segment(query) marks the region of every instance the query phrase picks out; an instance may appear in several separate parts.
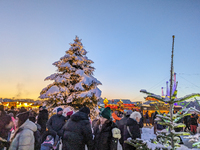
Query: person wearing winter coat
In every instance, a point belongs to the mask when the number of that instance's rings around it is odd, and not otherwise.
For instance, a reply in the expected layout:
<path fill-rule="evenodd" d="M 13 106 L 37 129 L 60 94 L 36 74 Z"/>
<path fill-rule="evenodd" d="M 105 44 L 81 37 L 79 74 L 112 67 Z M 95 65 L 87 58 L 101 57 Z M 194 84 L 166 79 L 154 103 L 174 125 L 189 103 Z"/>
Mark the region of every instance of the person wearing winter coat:
<path fill-rule="evenodd" d="M 67 120 L 70 119 L 70 118 L 73 114 L 75 112 L 72 111 L 70 111 L 66 113 L 66 116 Z"/>
<path fill-rule="evenodd" d="M 41 106 L 39 108 L 39 112 L 37 120 L 37 122 L 41 127 L 41 134 L 45 133 L 43 132 L 46 131 L 46 126 L 48 119 L 49 115 L 47 109 L 46 111 L 45 107 Z"/>
<path fill-rule="evenodd" d="M 7 141 L 8 137 L 8 135 L 13 126 L 13 122 L 12 121 L 11 116 L 10 116 L 7 114 L 6 113 L 4 110 L 4 106 L 2 105 L 0 105 L 0 138 L 3 140 L 0 140 L 0 150 L 3 150 L 5 146 L 6 148 L 8 145 Z"/>
<path fill-rule="evenodd" d="M 126 124 L 128 119 L 133 111 L 132 110 L 128 110 L 123 118 L 118 122 L 118 126 L 121 132 L 121 136 L 122 135 L 120 140 L 119 138 L 119 141 L 123 149 L 124 149 L 123 145 L 124 141 L 124 127 Z"/>
<path fill-rule="evenodd" d="M 149 124 L 150 127 L 150 122 L 149 117 L 148 110 L 145 114 L 146 122 L 146 126 L 148 126 Z M 148 125 L 147 125 L 147 124 L 148 124 Z"/>
<path fill-rule="evenodd" d="M 12 117 L 11 118 L 13 123 L 13 127 L 10 131 L 12 132 L 14 130 L 15 132 L 16 128 L 15 121 L 14 114 L 12 113 L 7 114 Z"/>
<path fill-rule="evenodd" d="M 121 118 L 117 116 L 117 111 L 114 111 L 112 114 L 113 122 L 115 123 L 119 121 L 120 119 L 121 121 Z"/>
<path fill-rule="evenodd" d="M 198 120 L 198 116 L 196 114 L 192 114 L 191 116 L 190 123 L 191 133 L 192 131 L 195 135 L 196 134 L 196 130 L 198 125 L 197 120 Z"/>
<path fill-rule="evenodd" d="M 15 119 L 17 112 L 17 110 L 16 112 L 14 106 L 11 106 L 11 108 L 7 113 L 7 114 L 12 113 L 13 113 Z"/>
<path fill-rule="evenodd" d="M 179 132 L 183 131 L 183 127 L 181 127 L 173 129 L 176 131 L 174 132 Z M 179 119 L 176 123 L 178 124 L 179 123 L 183 123 L 183 118 Z M 182 115 L 184 113 L 181 112 L 180 114 Z"/>
<path fill-rule="evenodd" d="M 72 115 L 68 121 L 66 123 L 63 128 L 63 146 L 62 150 L 83 150 L 85 149 L 85 145 L 87 145 L 88 149 L 89 150 L 93 150 L 92 132 L 91 125 L 90 121 L 89 120 L 90 109 L 87 107 L 82 107 L 79 111 Z"/>
<path fill-rule="evenodd" d="M 156 117 L 156 116 L 158 113 L 156 110 L 155 112 L 152 119 L 153 119 L 152 122 L 153 120 L 154 130 L 154 134 L 156 134 L 157 128 L 157 122 L 155 121 Z"/>
<path fill-rule="evenodd" d="M 16 117 L 16 121 L 17 129 L 11 141 L 11 143 L 9 149 L 10 150 L 34 150 L 34 144 L 35 140 L 34 133 L 37 129 L 37 127 L 33 122 L 28 119 L 29 117 L 29 112 L 22 112 L 24 113 L 19 113 Z"/>
<path fill-rule="evenodd" d="M 135 112 L 132 113 L 127 121 L 125 130 L 124 131 L 124 140 L 126 140 L 130 138 L 132 139 L 141 138 L 140 126 L 139 123 L 141 118 L 141 114 L 140 113 L 135 111 Z M 127 150 L 135 150 L 136 148 L 128 144 L 124 143 L 124 149 Z"/>
<path fill-rule="evenodd" d="M 189 116 L 184 116 L 183 120 L 185 125 L 186 125 L 185 129 L 184 130 L 185 133 L 188 129 L 190 132 L 190 121 L 191 117 Z"/>
<path fill-rule="evenodd" d="M 100 114 L 100 118 L 96 123 L 94 126 L 94 150 L 117 150 L 117 147 L 118 139 L 122 138 L 121 137 L 120 130 L 118 129 L 116 124 L 112 121 L 111 120 L 111 111 L 109 107 L 106 107 Z"/>
<path fill-rule="evenodd" d="M 57 114 L 53 115 L 47 122 L 47 126 L 48 130 L 49 130 L 56 133 L 60 136 L 61 136 L 62 132 L 62 127 L 64 126 L 65 122 L 67 119 L 67 118 L 62 115 L 63 113 L 63 109 L 59 107 L 58 109 L 57 107 Z"/>
<path fill-rule="evenodd" d="M 18 112 L 19 113 L 27 112 L 28 111 L 24 108 L 26 107 L 21 107 Z"/>

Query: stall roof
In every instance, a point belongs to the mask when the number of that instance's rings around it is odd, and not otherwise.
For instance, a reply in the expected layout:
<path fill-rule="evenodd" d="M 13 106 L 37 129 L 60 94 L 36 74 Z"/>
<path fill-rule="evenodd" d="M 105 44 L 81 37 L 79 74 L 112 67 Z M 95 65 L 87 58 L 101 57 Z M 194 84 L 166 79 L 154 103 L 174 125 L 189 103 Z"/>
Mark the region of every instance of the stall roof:
<path fill-rule="evenodd" d="M 138 102 L 132 102 L 128 99 L 121 99 L 122 102 L 123 101 L 124 104 L 135 104 Z M 120 99 L 114 99 L 114 101 L 110 100 L 108 100 L 108 104 L 117 104 L 120 100 Z M 101 104 L 105 104 L 103 103 L 104 99 L 103 99 L 102 100 L 101 99 L 99 103 Z"/>

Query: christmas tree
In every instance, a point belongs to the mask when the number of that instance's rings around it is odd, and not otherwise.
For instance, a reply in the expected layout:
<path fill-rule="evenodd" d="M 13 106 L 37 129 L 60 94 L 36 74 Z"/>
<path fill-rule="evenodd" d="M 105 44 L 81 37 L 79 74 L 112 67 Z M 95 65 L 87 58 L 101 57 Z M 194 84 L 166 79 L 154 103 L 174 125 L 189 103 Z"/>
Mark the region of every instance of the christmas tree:
<path fill-rule="evenodd" d="M 170 95 L 168 96 L 163 97 L 159 95 L 157 95 L 153 93 L 148 92 L 145 90 L 143 90 L 139 91 L 148 95 L 148 97 L 154 98 L 159 101 L 161 102 L 168 103 L 169 105 L 169 114 L 166 114 L 166 116 L 160 115 L 156 115 L 157 119 L 154 120 L 159 124 L 166 126 L 167 128 L 162 130 L 159 132 L 157 132 L 157 141 L 154 141 L 154 143 L 159 143 L 168 148 L 174 150 L 181 146 L 179 144 L 180 142 L 180 138 L 178 138 L 182 135 L 190 135 L 190 133 L 184 132 L 175 132 L 175 130 L 173 129 L 178 128 L 185 127 L 185 124 L 181 123 L 177 123 L 179 120 L 185 116 L 190 115 L 188 112 L 191 110 L 189 109 L 184 113 L 183 114 L 179 113 L 174 114 L 174 104 L 180 102 L 187 100 L 193 97 L 200 96 L 200 94 L 198 93 L 194 93 L 181 98 L 177 98 L 177 85 L 173 90 L 172 86 L 174 85 L 173 74 L 173 69 L 174 71 L 173 64 L 173 59 L 174 53 L 173 55 L 174 49 L 174 35 L 173 38 L 172 49 L 171 62 L 170 81 Z M 134 145 L 134 142 L 131 143 L 127 141 L 130 144 Z M 135 143 L 138 143 L 138 140 L 136 139 Z"/>
<path fill-rule="evenodd" d="M 182 98 L 176 98 L 177 96 L 177 88 L 176 86 L 174 90 L 172 89 L 173 83 L 173 73 L 174 67 L 173 69 L 174 43 L 174 35 L 173 38 L 172 49 L 171 62 L 170 81 L 170 96 L 168 97 L 169 96 L 162 97 L 146 91 L 147 90 L 141 90 L 141 92 L 148 94 L 148 96 L 156 99 L 159 101 L 166 103 L 168 103 L 170 107 L 169 108 L 169 114 L 165 115 L 167 116 L 159 115 L 155 116 L 160 119 L 155 120 L 158 122 L 158 123 L 167 127 L 167 129 L 162 130 L 157 136 L 158 142 L 161 143 L 167 147 L 170 146 L 173 150 L 181 146 L 179 144 L 180 140 L 179 136 L 184 135 L 190 135 L 190 133 L 184 132 L 175 132 L 175 130 L 173 129 L 178 128 L 185 127 L 185 124 L 181 123 L 177 123 L 179 120 L 185 116 L 189 115 L 188 111 L 182 114 L 178 113 L 174 114 L 174 104 L 180 102 L 181 102 L 196 96 L 200 96 L 200 94 L 198 93 L 194 93 L 186 96 Z"/>
<path fill-rule="evenodd" d="M 53 80 L 54 82 L 46 87 L 42 90 L 39 97 L 48 101 L 48 104 L 54 104 L 54 106 L 60 104 L 71 106 L 75 109 L 79 109 L 80 107 L 85 106 L 89 107 L 90 109 L 94 109 L 97 107 L 97 103 L 101 95 L 100 89 L 96 86 L 101 85 L 101 82 L 97 80 L 97 79 L 93 77 L 93 73 L 95 68 L 90 65 L 94 62 L 86 57 L 87 51 L 84 49 L 80 39 L 76 36 L 75 40 L 74 38 L 74 43 L 70 44 L 71 46 L 64 56 L 60 58 L 60 60 L 53 63 L 57 68 L 57 72 L 45 78 L 45 80 Z"/>

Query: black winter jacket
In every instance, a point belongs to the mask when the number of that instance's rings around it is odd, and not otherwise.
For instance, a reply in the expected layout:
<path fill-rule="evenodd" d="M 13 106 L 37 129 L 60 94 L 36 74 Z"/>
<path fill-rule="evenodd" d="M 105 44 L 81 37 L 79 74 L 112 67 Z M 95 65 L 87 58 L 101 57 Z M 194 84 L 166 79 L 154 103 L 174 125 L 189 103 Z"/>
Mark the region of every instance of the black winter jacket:
<path fill-rule="evenodd" d="M 92 132 L 91 125 L 87 114 L 79 111 L 71 116 L 70 118 L 63 127 L 63 148 L 61 149 L 66 150 L 83 150 L 85 149 L 85 145 L 87 145 L 88 149 L 88 150 L 92 150 L 93 149 Z"/>
<path fill-rule="evenodd" d="M 64 125 L 65 123 L 66 117 L 62 116 L 64 115 L 59 115 L 58 114 L 54 115 L 48 120 L 47 125 L 48 130 L 57 132 L 59 135 L 59 133 Z"/>
<path fill-rule="evenodd" d="M 194 125 L 198 126 L 197 119 L 198 121 L 198 116 L 196 115 L 192 116 L 194 115 L 191 115 L 190 124 L 190 125 Z"/>
<path fill-rule="evenodd" d="M 94 129 L 94 144 L 95 150 L 117 150 L 117 145 L 118 139 L 114 138 L 113 138 L 112 134 L 112 130 L 113 128 L 117 128 L 117 126 L 114 122 L 110 121 L 109 121 L 103 125 L 101 130 L 99 130 L 99 121 L 95 124 Z"/>
<path fill-rule="evenodd" d="M 128 139 L 127 138 L 131 137 L 132 139 L 141 138 L 140 127 L 136 120 L 135 120 L 131 118 L 130 117 L 127 121 L 127 123 L 125 127 L 124 134 L 124 140 Z M 124 144 L 125 149 L 128 150 L 134 150 L 136 149 L 132 146 L 127 144 Z M 128 126 L 130 131 L 132 135 L 132 136 L 130 135 L 127 129 L 127 125 Z"/>
<path fill-rule="evenodd" d="M 7 125 L 12 121 L 10 116 L 5 113 L 7 112 L 3 111 L 2 110 L 0 117 L 0 137 L 4 139 L 7 139 L 8 135 L 10 129 L 6 129 L 6 125 Z M 0 141 L 0 148 L 4 147 L 3 143 Z"/>
<path fill-rule="evenodd" d="M 49 117 L 48 112 L 46 109 L 44 109 L 40 111 L 38 117 L 37 123 L 41 126 L 41 132 L 43 133 L 46 129 L 46 124 L 48 120 L 48 115 Z"/>
<path fill-rule="evenodd" d="M 119 119 L 118 126 L 119 130 L 120 128 L 121 134 L 121 139 L 119 139 L 120 144 L 123 145 L 124 141 L 124 124 L 125 126 L 130 115 L 127 116 L 123 117 L 120 121 Z"/>

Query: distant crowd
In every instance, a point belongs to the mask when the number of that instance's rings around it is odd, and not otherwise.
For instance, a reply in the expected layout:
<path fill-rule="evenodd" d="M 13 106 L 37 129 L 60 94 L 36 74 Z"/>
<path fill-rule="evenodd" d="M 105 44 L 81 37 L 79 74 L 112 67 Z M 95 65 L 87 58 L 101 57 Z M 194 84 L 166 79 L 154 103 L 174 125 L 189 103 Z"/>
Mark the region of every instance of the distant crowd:
<path fill-rule="evenodd" d="M 178 132 L 184 131 L 185 132 L 190 132 L 192 134 L 196 134 L 198 132 L 199 134 L 198 123 L 199 121 L 198 120 L 199 118 L 197 114 L 196 113 L 192 113 L 191 115 L 184 116 L 184 117 L 179 119 L 176 123 L 184 123 L 186 127 L 175 128 L 175 131 Z M 152 116 L 151 119 L 151 123 L 154 127 L 154 134 L 156 134 L 156 131 L 165 129 L 166 128 L 165 126 L 158 123 L 159 122 L 154 119 L 156 119 L 156 115 L 159 114 L 157 111 L 150 116 Z M 144 116 L 146 124 L 146 126 L 150 126 L 150 118 L 148 112 L 149 111 L 147 111 Z M 168 114 L 163 113 L 161 114 L 160 115 L 166 116 Z M 179 112 L 177 112 L 177 111 L 173 113 L 175 114 Z M 179 114 L 183 114 L 182 112 Z"/>
<path fill-rule="evenodd" d="M 50 117 L 48 111 L 45 107 L 41 106 L 39 108 L 39 112 L 37 113 L 32 110 L 27 110 L 23 107 L 17 110 L 13 107 L 9 110 L 4 111 L 4 106 L 0 104 L 0 150 L 8 149 L 9 150 L 51 150 L 49 149 L 59 150 L 59 146 L 63 150 L 84 150 L 86 146 L 88 150 L 117 150 L 118 142 L 121 144 L 124 150 L 134 150 L 135 148 L 128 144 L 124 143 L 124 141 L 131 138 L 132 139 L 141 138 L 141 129 L 143 126 L 143 116 L 140 112 L 129 110 L 125 111 L 124 113 L 116 111 L 112 112 L 109 107 L 101 109 L 98 116 L 92 120 L 90 118 L 90 109 L 84 106 L 77 111 L 78 112 L 70 111 L 63 115 L 63 110 L 60 106 L 56 110 L 56 114 Z"/>

